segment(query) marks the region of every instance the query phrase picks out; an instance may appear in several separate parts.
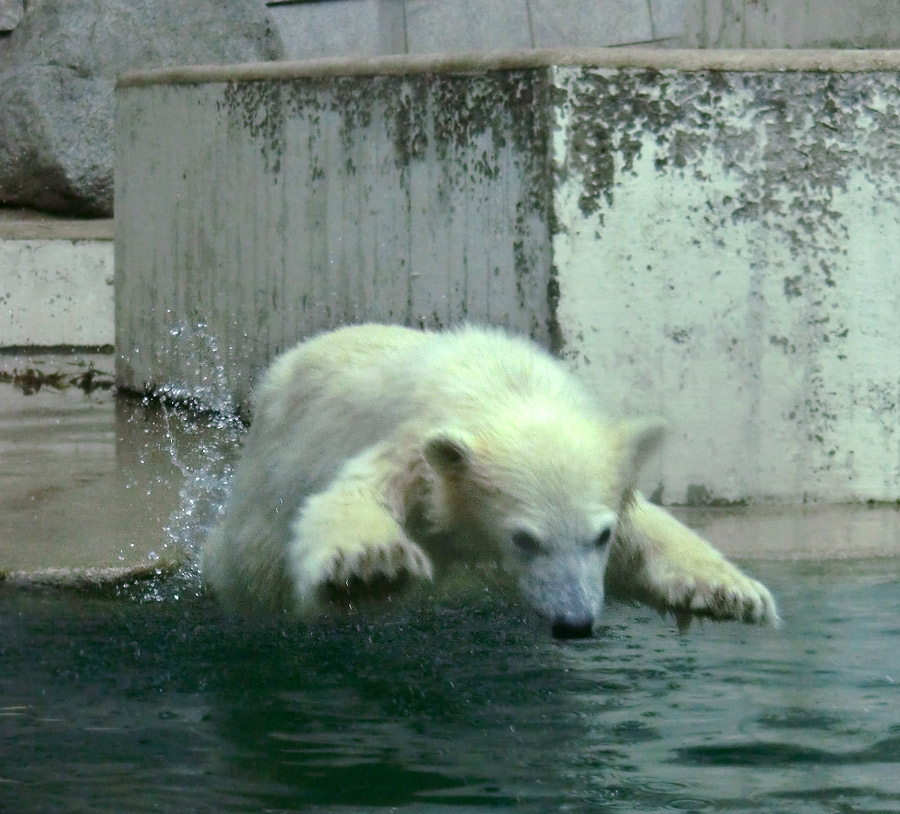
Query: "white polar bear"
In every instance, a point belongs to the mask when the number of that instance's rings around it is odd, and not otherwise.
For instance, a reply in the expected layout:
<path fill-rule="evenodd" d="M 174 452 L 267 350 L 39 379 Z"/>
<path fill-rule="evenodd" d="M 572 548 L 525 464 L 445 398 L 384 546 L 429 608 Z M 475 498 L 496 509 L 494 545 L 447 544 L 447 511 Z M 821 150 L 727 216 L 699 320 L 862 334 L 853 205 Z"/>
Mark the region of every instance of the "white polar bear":
<path fill-rule="evenodd" d="M 204 547 L 202 570 L 215 595 L 232 611 L 308 613 L 327 595 L 380 585 L 394 590 L 411 580 L 431 580 L 453 562 L 493 561 L 517 580 L 524 598 L 552 624 L 554 636 L 588 636 L 601 611 L 605 587 L 675 612 L 777 624 L 776 605 L 769 591 L 728 562 L 718 551 L 633 489 L 638 466 L 662 439 L 663 424 L 653 419 L 615 423 L 599 414 L 578 382 L 556 361 L 532 343 L 497 330 L 466 327 L 446 332 L 422 332 L 395 326 L 365 325 L 329 332 L 300 344 L 275 361 L 257 391 L 254 414 L 223 520 Z"/>

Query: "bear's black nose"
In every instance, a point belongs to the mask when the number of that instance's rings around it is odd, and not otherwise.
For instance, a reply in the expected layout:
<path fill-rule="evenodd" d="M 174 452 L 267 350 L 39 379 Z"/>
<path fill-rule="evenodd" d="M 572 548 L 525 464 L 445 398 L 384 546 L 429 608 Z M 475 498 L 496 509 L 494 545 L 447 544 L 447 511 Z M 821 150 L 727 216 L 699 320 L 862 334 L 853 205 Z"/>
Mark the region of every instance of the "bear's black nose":
<path fill-rule="evenodd" d="M 561 639 L 568 639 L 589 637 L 592 633 L 593 623 L 593 619 L 555 619 L 552 625 L 552 633 L 553 637 Z"/>

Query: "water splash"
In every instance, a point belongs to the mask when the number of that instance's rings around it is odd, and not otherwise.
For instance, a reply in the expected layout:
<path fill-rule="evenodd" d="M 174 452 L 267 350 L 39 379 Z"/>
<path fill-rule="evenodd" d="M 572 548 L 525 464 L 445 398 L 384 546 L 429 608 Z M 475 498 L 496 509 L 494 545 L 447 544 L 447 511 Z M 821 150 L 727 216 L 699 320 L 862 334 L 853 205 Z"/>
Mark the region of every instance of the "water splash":
<path fill-rule="evenodd" d="M 171 324 L 168 331 L 171 340 L 167 346 L 167 353 L 175 364 L 169 368 L 180 371 L 183 380 L 182 384 L 167 384 L 159 386 L 155 393 L 156 397 L 169 402 L 190 404 L 205 412 L 209 411 L 223 415 L 232 415 L 236 413 L 233 395 L 234 389 L 226 371 L 225 356 L 220 347 L 216 336 L 203 319 L 190 324 L 182 319 Z"/>
<path fill-rule="evenodd" d="M 179 493 L 179 505 L 171 512 L 165 531 L 168 538 L 167 544 L 186 553 L 184 563 L 159 599 L 179 599 L 181 594 L 199 595 L 203 589 L 199 564 L 201 548 L 208 534 L 222 516 L 233 472 L 234 458 L 245 428 L 235 414 L 204 413 L 163 404 L 163 411 L 169 456 L 183 478 Z"/>
<path fill-rule="evenodd" d="M 151 469 L 159 464 L 160 455 L 170 473 L 169 480 L 177 483 L 177 505 L 169 514 L 164 526 L 165 540 L 161 551 L 149 551 L 147 559 L 161 564 L 156 569 L 158 578 L 144 582 L 137 597 L 142 601 L 173 601 L 202 594 L 202 580 L 199 563 L 203 542 L 223 513 L 237 451 L 246 428 L 236 411 L 223 357 L 216 340 L 202 321 L 192 325 L 182 322 L 173 325 L 169 332 L 182 359 L 190 359 L 191 381 L 184 385 L 163 385 L 141 402 L 144 437 L 139 441 L 141 464 Z M 180 562 L 175 574 L 167 573 L 163 563 Z M 157 482 L 168 477 L 157 474 Z"/>

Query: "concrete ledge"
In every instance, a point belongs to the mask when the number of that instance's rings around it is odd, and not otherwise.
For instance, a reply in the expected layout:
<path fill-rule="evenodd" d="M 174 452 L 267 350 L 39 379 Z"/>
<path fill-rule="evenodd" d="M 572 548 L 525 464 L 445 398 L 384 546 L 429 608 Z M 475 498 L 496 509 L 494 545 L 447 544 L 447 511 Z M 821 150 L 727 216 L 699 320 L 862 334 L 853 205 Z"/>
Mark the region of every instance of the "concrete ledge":
<path fill-rule="evenodd" d="M 726 509 L 679 508 L 672 510 L 679 518 L 711 540 L 726 555 L 744 560 L 808 560 L 812 561 L 893 558 L 900 557 L 900 510 L 897 506 L 835 505 L 807 506 L 763 506 Z"/>
<path fill-rule="evenodd" d="M 379 56 L 360 59 L 332 58 L 295 62 L 250 63 L 227 66 L 188 66 L 127 73 L 118 79 L 117 88 L 124 88 L 163 84 L 191 84 L 215 82 L 308 79 L 335 77 L 422 74 L 459 74 L 528 69 L 563 65 L 602 68 L 640 68 L 689 72 L 709 71 L 812 72 L 860 72 L 900 70 L 900 50 L 721 50 L 694 50 L 630 48 L 528 50 L 420 55 Z"/>
<path fill-rule="evenodd" d="M 111 567 L 101 566 L 82 568 L 53 567 L 4 572 L 0 567 L 0 586 L 5 584 L 17 588 L 42 588 L 67 589 L 87 592 L 111 590 L 132 586 L 134 583 L 170 577 L 179 569 L 181 562 L 167 562 L 163 564 L 155 563 L 147 563 L 130 567 Z"/>
<path fill-rule="evenodd" d="M 113 224 L 112 220 L 78 220 L 54 217 L 28 211 L 0 209 L 0 305 L 9 316 L 0 326 L 0 348 L 16 347 L 93 346 L 112 345 L 114 337 L 113 294 L 112 285 L 114 273 Z"/>
<path fill-rule="evenodd" d="M 0 240 L 31 240 L 112 241 L 114 237 L 114 221 L 110 219 L 77 219 L 57 217 L 29 210 L 0 208 Z"/>

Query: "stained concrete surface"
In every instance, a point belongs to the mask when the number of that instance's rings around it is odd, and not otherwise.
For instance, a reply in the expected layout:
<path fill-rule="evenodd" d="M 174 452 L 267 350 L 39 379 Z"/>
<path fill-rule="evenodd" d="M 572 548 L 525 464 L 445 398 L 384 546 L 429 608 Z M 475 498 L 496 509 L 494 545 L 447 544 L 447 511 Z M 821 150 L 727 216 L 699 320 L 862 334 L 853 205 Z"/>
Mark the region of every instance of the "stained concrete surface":
<path fill-rule="evenodd" d="M 4 317 L 0 322 L 0 348 L 67 345 L 92 346 L 111 345 L 114 340 L 113 293 L 113 221 L 109 219 L 86 220 L 53 216 L 29 210 L 0 208 L 0 312 Z"/>
<path fill-rule="evenodd" d="M 110 389 L 110 355 L 25 357 L 2 355 L 0 359 L 0 530 L 0 577 L 22 582 L 100 582 L 175 568 L 183 556 L 166 531 L 170 515 L 177 508 L 182 476 L 162 440 L 167 437 L 158 415 L 139 403 L 115 398 Z"/>
<path fill-rule="evenodd" d="M 112 356 L 54 356 L 28 357 L 4 355 L 0 357 L 0 557 L 0 579 L 21 583 L 87 584 L 126 581 L 133 577 L 171 571 L 188 561 L 220 504 L 239 434 L 236 425 L 114 395 L 106 386 L 111 380 Z M 724 551 L 739 560 L 840 559 L 900 556 L 900 510 L 895 506 L 862 506 L 811 505 L 787 507 L 676 508 L 675 513 L 699 530 Z"/>
<path fill-rule="evenodd" d="M 225 394 L 244 405 L 251 385 L 276 353 L 316 331 L 353 322 L 379 321 L 440 328 L 466 320 L 499 325 L 530 336 L 560 354 L 612 413 L 663 415 L 673 427 L 664 466 L 648 466 L 642 487 L 674 503 L 691 503 L 699 492 L 719 502 L 892 502 L 900 498 L 900 424 L 897 407 L 900 282 L 893 264 L 900 248 L 900 104 L 898 52 L 720 52 L 608 49 L 599 51 L 525 52 L 186 68 L 130 75 L 119 82 L 116 253 L 117 376 L 129 389 L 208 388 L 205 371 L 221 366 Z"/>

